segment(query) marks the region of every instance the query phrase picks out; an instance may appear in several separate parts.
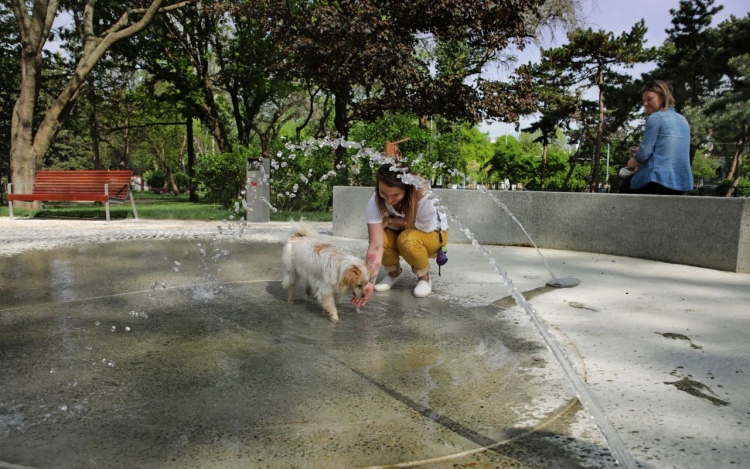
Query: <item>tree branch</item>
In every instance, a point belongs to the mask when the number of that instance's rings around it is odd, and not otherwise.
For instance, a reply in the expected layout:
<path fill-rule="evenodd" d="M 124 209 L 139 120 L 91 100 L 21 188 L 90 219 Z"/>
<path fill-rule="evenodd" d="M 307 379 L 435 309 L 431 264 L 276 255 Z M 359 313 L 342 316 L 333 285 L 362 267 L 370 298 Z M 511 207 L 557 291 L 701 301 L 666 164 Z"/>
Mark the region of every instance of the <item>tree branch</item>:
<path fill-rule="evenodd" d="M 126 37 L 130 36 L 144 27 L 149 23 L 155 14 L 171 11 L 197 2 L 197 0 L 186 0 L 164 7 L 160 7 L 164 0 L 154 0 L 150 7 L 147 9 L 140 8 L 127 10 L 114 25 L 103 33 L 105 37 L 118 32 L 124 33 L 122 37 Z M 143 15 L 142 19 L 127 28 L 122 29 L 128 22 L 130 14 L 135 15 Z M 134 32 L 128 32 L 132 30 Z"/>

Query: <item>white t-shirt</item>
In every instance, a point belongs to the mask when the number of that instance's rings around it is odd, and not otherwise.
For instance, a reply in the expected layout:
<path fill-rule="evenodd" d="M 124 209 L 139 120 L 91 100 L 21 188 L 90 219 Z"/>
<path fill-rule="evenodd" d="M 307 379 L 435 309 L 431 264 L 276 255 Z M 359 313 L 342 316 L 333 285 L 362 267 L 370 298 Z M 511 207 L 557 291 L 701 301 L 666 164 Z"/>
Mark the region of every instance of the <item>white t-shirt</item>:
<path fill-rule="evenodd" d="M 418 201 L 415 222 L 415 227 L 421 231 L 426 232 L 436 231 L 438 228 L 437 207 L 435 205 L 435 201 L 426 197 L 424 197 Z M 373 193 L 366 207 L 366 218 L 367 224 L 383 223 L 383 217 L 377 205 L 375 192 Z M 389 213 L 405 219 L 405 215 L 396 211 L 391 205 L 385 203 L 385 206 Z M 440 227 L 442 231 L 448 231 L 448 221 L 444 215 L 440 215 Z"/>

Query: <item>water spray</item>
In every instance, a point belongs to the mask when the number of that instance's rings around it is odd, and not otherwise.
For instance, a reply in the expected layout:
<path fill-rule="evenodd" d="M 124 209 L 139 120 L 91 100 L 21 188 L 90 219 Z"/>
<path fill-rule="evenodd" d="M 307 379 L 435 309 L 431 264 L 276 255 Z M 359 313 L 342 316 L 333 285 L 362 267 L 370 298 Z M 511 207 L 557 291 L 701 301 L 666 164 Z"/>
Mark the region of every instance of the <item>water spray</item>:
<path fill-rule="evenodd" d="M 544 322 L 507 275 L 501 271 L 496 261 L 491 255 L 476 239 L 473 233 L 465 227 L 459 216 L 453 213 L 449 214 L 445 207 L 441 205 L 439 197 L 426 185 L 424 180 L 414 175 L 406 173 L 398 168 L 398 161 L 392 156 L 386 156 L 371 149 L 366 148 L 361 144 L 340 139 L 327 138 L 319 140 L 310 139 L 299 145 L 287 143 L 287 149 L 294 151 L 300 150 L 309 155 L 316 145 L 319 148 L 327 147 L 336 148 L 340 146 L 358 150 L 352 157 L 354 171 L 358 173 L 358 162 L 366 157 L 371 167 L 384 164 L 392 164 L 391 171 L 401 171 L 401 180 L 420 189 L 425 188 L 429 198 L 433 200 L 438 210 L 447 217 L 469 239 L 471 243 L 488 261 L 493 271 L 499 275 L 504 285 L 518 306 L 526 312 L 549 350 L 561 366 L 565 376 L 583 407 L 589 414 L 605 440 L 618 465 L 631 469 L 637 469 L 637 465 L 597 400 L 567 355 L 557 342 Z M 557 278 L 552 271 L 536 245 L 521 224 L 505 205 L 484 188 L 480 190 L 490 196 L 520 227 L 536 249 L 553 278 L 546 285 L 557 288 L 570 287 L 580 284 L 580 280 L 573 278 Z M 322 181 L 326 179 L 337 173 L 331 171 L 320 177 Z M 445 163 L 436 163 L 432 168 L 445 167 Z M 264 183 L 271 183 L 270 175 L 266 175 Z M 449 174 L 459 174 L 459 171 L 448 169 Z M 407 164 L 409 159 L 401 157 Z"/>

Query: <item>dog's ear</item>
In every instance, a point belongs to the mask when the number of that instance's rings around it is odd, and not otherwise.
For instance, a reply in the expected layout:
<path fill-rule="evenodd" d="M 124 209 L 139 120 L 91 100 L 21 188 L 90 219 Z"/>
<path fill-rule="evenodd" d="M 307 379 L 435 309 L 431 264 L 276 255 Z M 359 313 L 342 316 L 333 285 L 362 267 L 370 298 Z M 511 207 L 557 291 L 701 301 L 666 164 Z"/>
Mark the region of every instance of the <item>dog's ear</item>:
<path fill-rule="evenodd" d="M 356 266 L 350 266 L 346 268 L 346 269 L 340 280 L 338 285 L 340 290 L 347 289 L 353 290 L 357 288 L 362 285 L 358 285 L 363 277 L 363 274 L 360 268 Z"/>

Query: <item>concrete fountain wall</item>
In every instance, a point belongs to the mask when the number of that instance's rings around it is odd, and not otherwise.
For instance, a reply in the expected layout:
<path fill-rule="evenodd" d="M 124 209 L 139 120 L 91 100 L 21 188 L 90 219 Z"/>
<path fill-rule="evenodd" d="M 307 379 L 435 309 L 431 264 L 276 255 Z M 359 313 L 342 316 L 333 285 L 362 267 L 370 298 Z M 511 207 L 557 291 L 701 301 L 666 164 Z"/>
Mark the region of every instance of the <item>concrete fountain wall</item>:
<path fill-rule="evenodd" d="M 538 247 L 626 256 L 728 271 L 750 273 L 750 199 L 682 196 L 651 196 L 616 194 L 509 191 L 489 191 L 495 198 L 506 206 L 521 223 Z M 451 215 L 455 213 L 481 244 L 525 246 L 531 245 L 524 233 L 505 211 L 488 195 L 476 190 L 434 189 L 435 193 Z M 333 235 L 358 239 L 367 238 L 364 208 L 374 188 L 336 186 L 333 197 Z M 468 239 L 451 225 L 451 243 L 467 243 Z"/>

